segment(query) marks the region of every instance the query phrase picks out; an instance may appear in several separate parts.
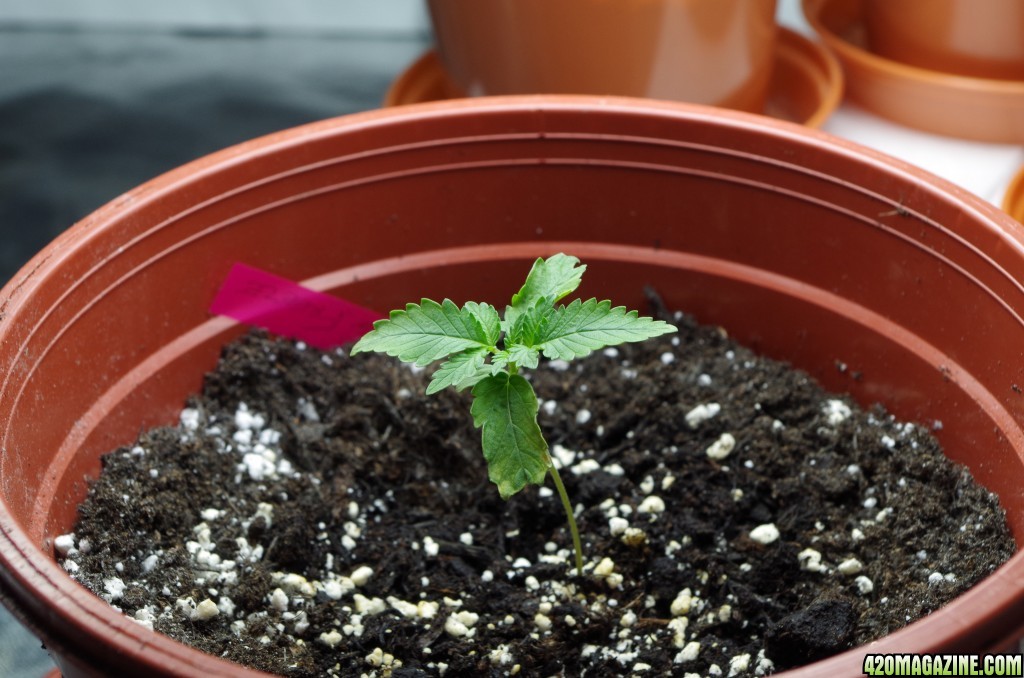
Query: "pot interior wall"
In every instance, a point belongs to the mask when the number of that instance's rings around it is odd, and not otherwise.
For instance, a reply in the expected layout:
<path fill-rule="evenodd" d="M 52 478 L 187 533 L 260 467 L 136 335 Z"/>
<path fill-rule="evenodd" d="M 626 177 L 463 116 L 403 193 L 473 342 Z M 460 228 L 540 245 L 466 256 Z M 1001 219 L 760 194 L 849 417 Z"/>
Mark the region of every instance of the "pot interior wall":
<path fill-rule="evenodd" d="M 644 309 L 643 287 L 652 286 L 671 308 L 685 309 L 703 321 L 720 324 L 732 334 L 762 352 L 798 365 L 837 391 L 853 393 L 863 403 L 882 402 L 902 416 L 938 427 L 950 455 L 972 465 L 979 478 L 1000 494 L 1012 495 L 1011 488 L 1024 479 L 1013 444 L 1013 421 L 993 395 L 950 356 L 871 309 L 850 302 L 837 295 L 764 270 L 710 257 L 643 247 L 572 241 L 523 241 L 426 252 L 336 271 L 310 281 L 311 285 L 384 311 L 421 296 L 465 300 L 471 297 L 502 304 L 535 257 L 561 250 L 578 254 L 590 267 L 581 293 Z M 173 422 L 187 395 L 199 389 L 203 372 L 211 368 L 222 345 L 241 330 L 223 319 L 211 319 L 141 361 L 116 382 L 74 422 L 71 436 L 59 447 L 68 465 L 49 493 L 34 497 L 36 509 L 48 508 L 45 522 L 30 523 L 48 537 L 69 530 L 87 478 L 96 475 L 96 454 L 130 442 L 142 422 Z M 1011 517 L 1017 535 L 1019 518 Z M 965 338 L 976 332 L 964 327 Z M 1005 455 L 991 453 L 1005 448 Z"/>
<path fill-rule="evenodd" d="M 581 257 L 590 267 L 580 293 L 643 308 L 643 286 L 652 285 L 670 306 L 717 324 L 767 355 L 788 361 L 864 403 L 882 402 L 898 416 L 933 425 L 951 457 L 967 464 L 981 482 L 1001 496 L 1017 541 L 1024 544 L 1023 362 L 1024 252 L 1018 235 L 994 226 L 994 213 L 863 152 L 787 126 L 769 129 L 752 117 L 670 108 L 653 115 L 615 106 L 582 112 L 571 106 L 541 110 L 533 104 L 490 111 L 478 101 L 475 117 L 432 106 L 375 120 L 324 124 L 216 157 L 162 179 L 91 217 L 47 250 L 4 292 L 0 341 L 2 492 L 6 508 L 36 546 L 48 551 L 51 538 L 70 529 L 89 480 L 99 474 L 99 455 L 134 439 L 142 428 L 175 420 L 186 396 L 198 390 L 221 345 L 244 329 L 206 310 L 233 262 L 243 262 L 382 311 L 423 296 L 505 302 L 535 257 L 563 250 Z"/>

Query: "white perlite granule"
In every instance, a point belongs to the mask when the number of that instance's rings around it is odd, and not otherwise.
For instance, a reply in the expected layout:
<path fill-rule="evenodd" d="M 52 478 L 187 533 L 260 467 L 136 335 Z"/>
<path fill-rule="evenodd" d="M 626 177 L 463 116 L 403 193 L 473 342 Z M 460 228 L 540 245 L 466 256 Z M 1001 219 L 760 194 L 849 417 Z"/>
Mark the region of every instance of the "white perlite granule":
<path fill-rule="evenodd" d="M 749 534 L 750 538 L 754 541 L 764 545 L 770 544 L 778 540 L 780 536 L 780 532 L 776 526 L 772 523 L 760 525 L 752 529 Z"/>
<path fill-rule="evenodd" d="M 721 410 L 720 404 L 712 402 L 698 405 L 689 411 L 684 417 L 687 424 L 691 429 L 696 429 L 704 422 L 716 416 Z"/>
<path fill-rule="evenodd" d="M 735 447 L 736 443 L 734 436 L 729 433 L 723 433 L 719 438 L 706 449 L 706 453 L 709 458 L 718 461 L 723 460 L 729 456 Z"/>

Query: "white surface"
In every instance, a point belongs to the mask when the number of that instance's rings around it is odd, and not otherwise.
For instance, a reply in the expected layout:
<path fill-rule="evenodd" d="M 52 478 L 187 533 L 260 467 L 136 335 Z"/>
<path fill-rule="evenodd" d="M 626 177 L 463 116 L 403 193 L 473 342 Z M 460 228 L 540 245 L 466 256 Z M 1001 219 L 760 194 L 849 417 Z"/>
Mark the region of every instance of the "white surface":
<path fill-rule="evenodd" d="M 1024 164 L 1024 146 L 1009 144 L 990 144 L 931 134 L 896 124 L 845 101 L 823 126 L 823 130 L 888 154 L 927 170 L 964 188 L 996 205 L 1000 205 L 1007 186 L 1014 175 Z M 804 18 L 800 6 L 800 0 L 778 0 L 778 22 L 817 40 L 816 35 Z"/>
<path fill-rule="evenodd" d="M 392 33 L 407 34 L 424 33 L 430 29 L 424 0 L 176 0 L 169 2 L 158 0 L 0 0 L 0 23 L 46 28 L 59 27 L 167 30 L 172 29 L 248 31 L 283 31 L 329 33 Z"/>
<path fill-rule="evenodd" d="M 965 188 L 998 206 L 1012 177 L 1024 164 L 1024 148 L 1012 145 L 982 143 L 931 134 L 900 126 L 878 117 L 849 103 L 844 103 L 822 128 L 826 131 L 887 153 L 930 171 Z"/>

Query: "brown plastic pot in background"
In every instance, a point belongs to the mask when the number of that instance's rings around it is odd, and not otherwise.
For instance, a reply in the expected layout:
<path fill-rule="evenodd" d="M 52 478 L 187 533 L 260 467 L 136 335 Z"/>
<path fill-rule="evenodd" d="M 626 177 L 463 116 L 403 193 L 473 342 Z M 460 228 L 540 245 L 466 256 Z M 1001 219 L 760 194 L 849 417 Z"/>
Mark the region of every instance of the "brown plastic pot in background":
<path fill-rule="evenodd" d="M 146 630 L 77 585 L 54 560 L 52 538 L 71 529 L 88 481 L 100 472 L 99 455 L 132 440 L 144 428 L 174 421 L 225 343 L 245 329 L 206 310 L 233 263 L 240 261 L 376 309 L 389 310 L 417 295 L 501 302 L 533 258 L 560 250 L 579 255 L 589 266 L 583 293 L 642 308 L 644 285 L 654 285 L 670 306 L 691 312 L 768 355 L 789 361 L 865 404 L 881 401 L 902 419 L 943 423 L 937 434 L 952 458 L 968 465 L 978 480 L 1000 496 L 1018 544 L 1024 538 L 1024 399 L 1024 234 L 1010 217 L 968 193 L 896 160 L 806 128 L 746 114 L 656 101 L 587 97 L 511 97 L 471 99 L 394 108 L 319 123 L 243 144 L 160 177 L 98 211 L 47 247 L 0 292 L 0 588 L 5 602 L 45 643 L 67 675 L 232 676 L 257 675 Z M 870 646 L 872 652 L 986 651 L 1010 646 L 1024 631 L 1024 554 L 1019 554 L 952 604 Z M 865 652 L 862 648 L 787 674 L 795 676 L 857 675 Z"/>
<path fill-rule="evenodd" d="M 901 124 L 937 134 L 995 143 L 1024 143 L 1024 80 L 1005 80 L 970 77 L 913 66 L 876 55 L 868 46 L 865 13 L 866 0 L 801 0 L 802 7 L 808 21 L 828 47 L 833 50 L 842 65 L 845 75 L 845 96 L 852 102 L 870 111 Z"/>
<path fill-rule="evenodd" d="M 1002 202 L 1002 209 L 1019 222 L 1024 223 L 1024 167 L 1022 167 L 1012 178 L 1005 192 Z"/>
<path fill-rule="evenodd" d="M 935 71 L 974 77 L 1024 81 L 1024 2 L 1017 0 L 865 0 L 865 20 L 869 44 L 875 53 L 892 60 Z"/>
<path fill-rule="evenodd" d="M 768 95 L 761 113 L 773 117 L 819 128 L 841 102 L 843 86 L 842 70 L 838 60 L 826 47 L 794 31 L 779 27 Z M 454 84 L 440 62 L 437 52 L 431 49 L 416 60 L 392 82 L 383 100 L 385 106 L 404 105 L 457 98 L 465 96 Z"/>
<path fill-rule="evenodd" d="M 716 105 L 761 113 L 769 87 L 776 37 L 775 0 L 513 0 L 429 0 L 429 7 L 439 54 L 456 87 L 470 95 L 568 93 L 646 97 Z"/>

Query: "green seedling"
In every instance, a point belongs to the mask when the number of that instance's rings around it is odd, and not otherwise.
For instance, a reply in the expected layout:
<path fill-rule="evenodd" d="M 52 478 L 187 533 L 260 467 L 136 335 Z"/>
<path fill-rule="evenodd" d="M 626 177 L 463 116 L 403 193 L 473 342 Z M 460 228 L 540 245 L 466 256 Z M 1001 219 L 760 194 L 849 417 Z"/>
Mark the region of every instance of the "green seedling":
<path fill-rule="evenodd" d="M 555 305 L 578 287 L 586 267 L 576 257 L 560 254 L 536 260 L 523 285 L 501 316 L 496 308 L 486 303 L 468 302 L 460 308 L 448 298 L 439 303 L 426 298 L 391 312 L 388 319 L 379 320 L 353 347 L 351 353 L 380 352 L 422 367 L 442 359 L 425 392 L 430 395 L 450 386 L 460 390 L 472 387 L 471 413 L 475 426 L 482 429 L 482 446 L 490 480 L 495 483 L 502 498 L 506 500 L 529 484 L 542 485 L 550 473 L 566 513 L 574 545 L 577 572 L 582 572 L 582 549 L 573 509 L 537 420 L 538 401 L 531 383 L 518 373 L 523 368 L 537 368 L 541 357 L 569 361 L 608 346 L 639 341 L 676 331 L 673 325 L 594 299 Z"/>

